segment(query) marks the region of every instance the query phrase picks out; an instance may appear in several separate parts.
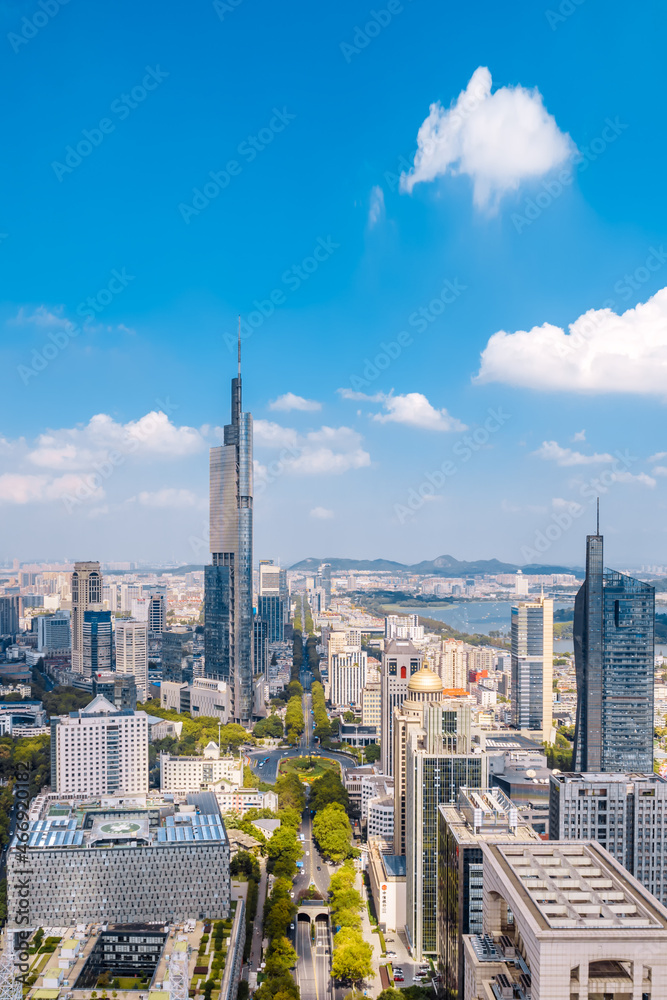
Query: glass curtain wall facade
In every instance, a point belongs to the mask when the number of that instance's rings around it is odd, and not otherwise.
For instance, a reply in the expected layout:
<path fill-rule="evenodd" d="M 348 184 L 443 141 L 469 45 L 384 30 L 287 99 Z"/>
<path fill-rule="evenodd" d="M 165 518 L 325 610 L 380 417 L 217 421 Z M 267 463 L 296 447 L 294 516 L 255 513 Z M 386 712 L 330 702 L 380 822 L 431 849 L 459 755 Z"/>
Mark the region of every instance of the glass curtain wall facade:
<path fill-rule="evenodd" d="M 575 731 L 574 770 L 594 772 L 653 772 L 654 631 L 655 597 L 653 586 L 615 571 L 603 569 L 603 541 L 601 535 L 587 537 L 587 575 L 575 601 L 574 638 L 578 699 Z"/>
<path fill-rule="evenodd" d="M 239 342 L 239 376 L 232 380 L 232 398 L 231 423 L 224 426 L 224 444 L 210 450 L 210 541 L 213 567 L 226 567 L 229 574 L 228 598 L 231 623 L 228 650 L 229 667 L 227 672 L 232 693 L 234 721 L 248 726 L 253 716 L 253 679 L 254 665 L 253 642 L 253 482 L 252 459 L 252 415 L 242 412 L 242 404 Z M 208 675 L 209 651 L 205 648 Z"/>
<path fill-rule="evenodd" d="M 111 611 L 85 611 L 83 617 L 83 675 L 90 677 L 99 671 L 108 671 L 112 669 L 112 634 Z"/>
<path fill-rule="evenodd" d="M 278 596 L 264 596 L 260 595 L 258 598 L 258 614 L 267 625 L 269 643 L 279 642 L 284 640 L 284 611 L 282 599 Z"/>
<path fill-rule="evenodd" d="M 230 682 L 231 659 L 230 654 L 230 640 L 232 626 L 230 584 L 230 571 L 228 566 L 209 565 L 205 567 L 204 608 L 204 628 L 205 676 L 213 680 Z"/>
<path fill-rule="evenodd" d="M 407 924 L 412 944 L 417 958 L 427 955 L 437 956 L 438 944 L 438 808 L 441 803 L 456 803 L 460 787 L 482 788 L 485 783 L 483 755 L 433 755 L 413 747 L 408 748 L 406 797 L 408 824 L 413 827 L 406 837 L 406 898 Z"/>

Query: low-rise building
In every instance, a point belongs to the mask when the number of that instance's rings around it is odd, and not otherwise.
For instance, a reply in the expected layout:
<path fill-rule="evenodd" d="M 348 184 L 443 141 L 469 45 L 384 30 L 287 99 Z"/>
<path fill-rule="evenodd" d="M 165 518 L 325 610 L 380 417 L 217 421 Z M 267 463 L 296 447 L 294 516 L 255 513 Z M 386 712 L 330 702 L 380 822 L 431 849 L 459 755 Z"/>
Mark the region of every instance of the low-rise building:
<path fill-rule="evenodd" d="M 369 842 L 367 869 L 372 895 L 380 929 L 384 932 L 395 932 L 405 926 L 406 916 L 406 868 L 405 857 L 383 853 L 378 842 Z"/>
<path fill-rule="evenodd" d="M 236 757 L 223 757 L 217 744 L 210 742 L 201 756 L 180 756 L 160 753 L 160 792 L 181 796 L 207 789 L 216 782 L 224 780 L 239 789 L 243 783 L 243 762 Z"/>

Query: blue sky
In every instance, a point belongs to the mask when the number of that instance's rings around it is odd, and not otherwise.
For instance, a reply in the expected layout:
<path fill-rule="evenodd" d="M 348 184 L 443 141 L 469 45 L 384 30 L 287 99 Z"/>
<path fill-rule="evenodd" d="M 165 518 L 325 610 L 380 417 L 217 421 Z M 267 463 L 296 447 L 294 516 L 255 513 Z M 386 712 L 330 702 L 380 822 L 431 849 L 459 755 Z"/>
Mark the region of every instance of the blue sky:
<path fill-rule="evenodd" d="M 0 223 L 2 408 L 0 423 L 0 558 L 80 558 L 205 561 L 209 447 L 228 418 L 236 315 L 244 317 L 244 401 L 257 420 L 256 554 L 290 562 L 308 555 L 394 558 L 408 563 L 438 555 L 581 564 L 584 535 L 593 523 L 592 495 L 600 491 L 609 561 L 615 565 L 664 564 L 666 453 L 663 379 L 667 356 L 667 234 L 665 213 L 664 8 L 655 0 L 630 13 L 617 1 L 448 5 L 426 0 L 279 4 L 258 0 L 192 4 L 7 2 L 0 6 L 4 150 Z"/>

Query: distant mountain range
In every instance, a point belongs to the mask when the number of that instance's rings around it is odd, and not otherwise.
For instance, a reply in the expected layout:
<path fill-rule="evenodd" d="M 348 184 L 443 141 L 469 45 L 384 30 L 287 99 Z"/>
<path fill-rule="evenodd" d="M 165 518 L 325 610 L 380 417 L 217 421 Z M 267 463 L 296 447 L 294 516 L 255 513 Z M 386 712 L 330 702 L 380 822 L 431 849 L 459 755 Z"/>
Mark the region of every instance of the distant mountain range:
<path fill-rule="evenodd" d="M 520 569 L 524 574 L 531 575 L 559 573 L 573 573 L 581 577 L 585 571 L 580 567 L 566 567 L 555 565 L 530 564 L 521 566 L 502 562 L 496 559 L 469 561 L 460 561 L 449 555 L 442 556 L 410 565 L 384 559 L 364 560 L 328 557 L 320 560 L 312 557 L 300 561 L 289 568 L 297 570 L 316 572 L 319 565 L 324 562 L 330 563 L 333 571 L 412 572 L 417 574 L 450 577 L 473 576 L 487 574 L 515 573 Z"/>

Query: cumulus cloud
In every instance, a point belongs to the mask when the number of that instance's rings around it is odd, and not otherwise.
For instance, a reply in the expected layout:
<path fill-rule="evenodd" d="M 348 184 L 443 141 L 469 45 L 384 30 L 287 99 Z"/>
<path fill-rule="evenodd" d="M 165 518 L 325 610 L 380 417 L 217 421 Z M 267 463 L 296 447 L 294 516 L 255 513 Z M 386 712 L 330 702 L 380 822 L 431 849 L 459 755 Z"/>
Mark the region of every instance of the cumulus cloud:
<path fill-rule="evenodd" d="M 582 442 L 586 441 L 586 433 L 584 429 L 575 433 L 571 439 L 573 443 Z"/>
<path fill-rule="evenodd" d="M 667 476 L 667 466 L 655 466 L 652 470 L 653 475 L 656 476 L 663 477 Z"/>
<path fill-rule="evenodd" d="M 323 405 L 317 401 L 307 399 L 289 392 L 280 396 L 269 403 L 269 410 L 288 412 L 294 410 L 307 412 L 320 411 Z"/>
<path fill-rule="evenodd" d="M 43 503 L 74 496 L 83 489 L 87 498 L 102 499 L 105 495 L 104 489 L 97 482 L 89 483 L 75 474 L 68 474 L 54 478 L 44 475 L 35 475 L 16 473 L 5 473 L 0 476 L 0 502 L 20 505 L 32 503 Z"/>
<path fill-rule="evenodd" d="M 492 336 L 482 354 L 480 368 L 475 380 L 482 383 L 499 382 L 515 386 L 546 390 L 600 393 L 607 392 L 665 395 L 667 368 L 667 288 L 663 288 L 646 301 L 619 315 L 608 308 L 588 311 L 573 322 L 566 331 L 547 322 L 541 326 L 515 332 L 499 331 Z"/>
<path fill-rule="evenodd" d="M 373 420 L 380 423 L 394 422 L 415 428 L 442 432 L 461 431 L 466 430 L 466 425 L 450 415 L 446 409 L 436 409 L 422 393 L 408 393 L 403 395 L 389 395 L 384 398 L 383 403 L 386 413 L 373 414 Z"/>
<path fill-rule="evenodd" d="M 27 455 L 27 459 L 31 464 L 47 469 L 84 469 L 107 459 L 110 452 L 117 452 L 124 455 L 135 454 L 139 457 L 171 459 L 180 458 L 199 452 L 206 446 L 201 433 L 192 427 L 174 425 L 167 415 L 160 411 L 152 411 L 137 420 L 122 424 L 106 414 L 97 414 L 85 425 L 57 430 L 50 430 L 37 438 L 36 445 Z"/>
<path fill-rule="evenodd" d="M 363 392 L 345 388 L 341 388 L 337 390 L 343 399 L 353 401 L 358 401 L 381 402 L 386 398 L 386 394 L 381 392 L 371 395 L 363 393 Z"/>
<path fill-rule="evenodd" d="M 320 506 L 310 509 L 310 517 L 319 520 L 326 520 L 334 518 L 334 511 Z"/>
<path fill-rule="evenodd" d="M 385 205 L 383 189 L 377 185 L 372 188 L 371 194 L 368 221 L 371 228 L 384 218 L 385 212 Z"/>
<path fill-rule="evenodd" d="M 607 464 L 614 461 L 613 456 L 607 453 L 594 453 L 589 455 L 561 446 L 555 441 L 545 441 L 533 454 L 542 459 L 555 462 L 558 466 L 577 466 L 595 464 Z"/>
<path fill-rule="evenodd" d="M 517 189 L 523 181 L 538 179 L 568 159 L 577 150 L 569 135 L 562 132 L 544 106 L 543 98 L 537 89 L 529 90 L 519 85 L 502 87 L 491 94 L 492 78 L 488 68 L 480 66 L 473 74 L 466 88 L 447 110 L 439 102 L 431 105 L 428 116 L 419 128 L 417 139 L 418 148 L 412 169 L 401 177 L 401 190 L 411 192 L 417 183 L 432 181 L 443 174 L 467 174 L 473 182 L 473 201 L 480 208 L 496 205 L 505 193 Z"/>
<path fill-rule="evenodd" d="M 158 508 L 184 508 L 196 506 L 200 503 L 199 498 L 191 491 L 186 489 L 170 488 L 164 488 L 154 492 L 143 491 L 138 494 L 137 501 L 143 506 Z"/>
<path fill-rule="evenodd" d="M 652 488 L 656 486 L 656 480 L 647 474 L 643 473 L 633 474 L 625 470 L 615 470 L 612 475 L 613 481 L 628 484 L 637 484 Z"/>
<path fill-rule="evenodd" d="M 301 435 L 296 430 L 266 421 L 257 421 L 261 426 L 259 440 L 256 434 L 255 441 L 259 448 L 281 449 L 277 459 L 267 464 L 255 463 L 256 482 L 262 483 L 278 475 L 287 474 L 308 476 L 322 474 L 338 474 L 370 465 L 370 455 L 363 449 L 361 434 L 345 426 L 334 428 L 325 426 Z"/>

